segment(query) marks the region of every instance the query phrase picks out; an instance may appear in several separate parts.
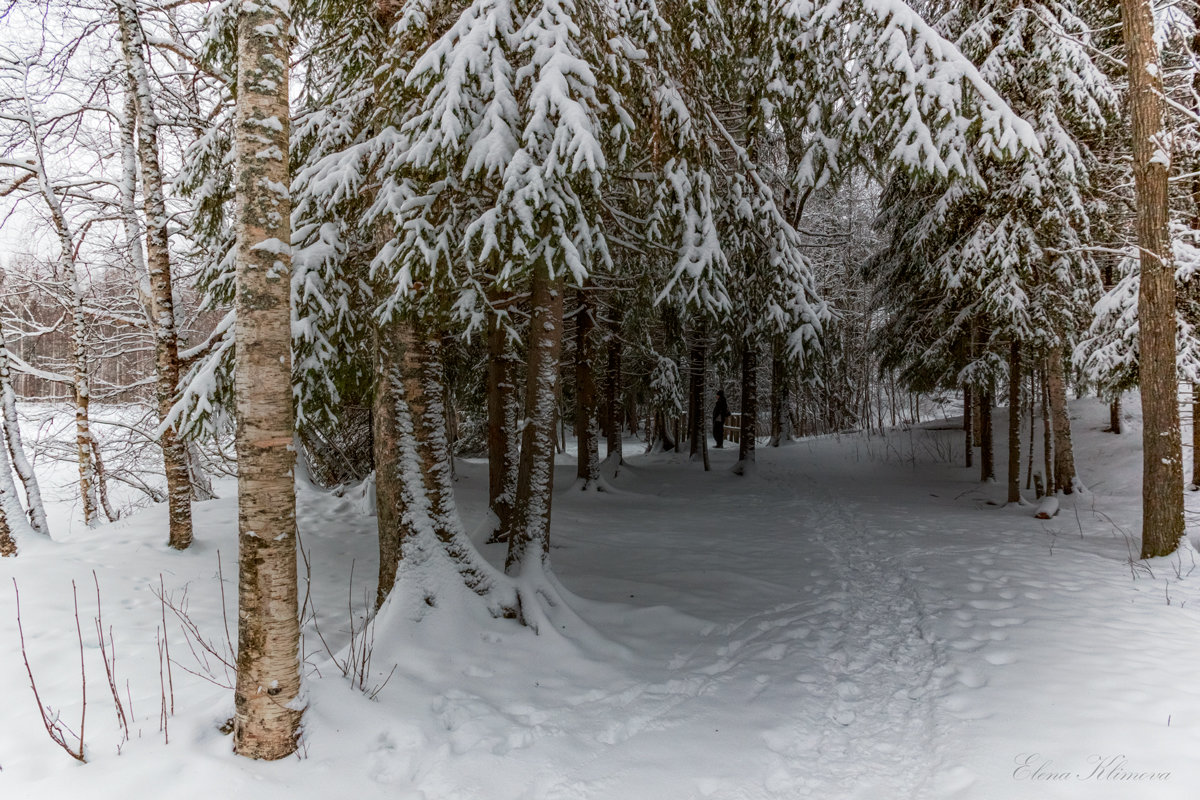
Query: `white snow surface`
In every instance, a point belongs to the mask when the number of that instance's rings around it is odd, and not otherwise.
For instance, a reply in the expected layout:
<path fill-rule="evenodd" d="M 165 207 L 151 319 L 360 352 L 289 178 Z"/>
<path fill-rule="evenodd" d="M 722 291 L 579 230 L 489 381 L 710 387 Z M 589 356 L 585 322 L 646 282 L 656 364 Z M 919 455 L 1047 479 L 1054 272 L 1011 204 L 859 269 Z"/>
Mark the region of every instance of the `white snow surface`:
<path fill-rule="evenodd" d="M 559 459 L 550 561 L 576 615 L 564 629 L 533 631 L 462 608 L 460 593 L 417 620 L 390 606 L 375 630 L 369 687 L 387 683 L 372 701 L 341 676 L 307 619 L 304 639 L 305 727 L 299 756 L 271 764 L 240 759 L 218 727 L 232 715 L 232 692 L 188 673 L 203 672 L 172 612 L 166 611 L 175 707 L 164 743 L 156 635 L 164 616 L 155 594 L 160 580 L 206 637 L 225 642 L 216 556 L 220 551 L 231 631 L 236 640 L 236 504 L 232 482 L 219 483 L 220 499 L 195 505 L 196 545 L 184 554 L 167 549 L 165 505 L 91 531 L 53 512 L 56 541 L 27 542 L 16 559 L 0 559 L 0 684 L 6 687 L 0 734 L 0 796 L 7 800 L 125 799 L 168 788 L 171 798 L 435 798 L 668 800 L 674 798 L 1193 798 L 1197 795 L 1200 694 L 1194 663 L 1200 648 L 1200 577 L 1190 545 L 1174 559 L 1134 561 L 1140 512 L 1140 422 L 1132 417 L 1123 436 L 1102 433 L 1108 409 L 1092 399 L 1072 405 L 1081 478 L 1091 491 L 1062 498 L 1062 512 L 1049 522 L 1033 520 L 1031 507 L 1003 507 L 1004 486 L 978 484 L 977 470 L 963 468 L 960 420 L 943 420 L 888 434 L 829 436 L 758 451 L 759 469 L 747 479 L 730 474 L 737 449 L 711 450 L 713 472 L 674 454 L 629 455 L 601 493 L 572 490 L 573 458 Z M 341 496 L 300 485 L 301 534 L 312 564 L 309 603 L 331 648 L 343 648 L 373 594 L 377 539 L 355 488 Z M 77 582 L 87 678 L 86 766 L 74 762 L 45 736 L 21 659 L 12 580 L 18 582 L 27 651 L 41 697 L 78 731 L 81 669 L 70 582 Z M 94 570 L 117 650 L 116 679 L 132 701 L 132 739 L 117 751 L 120 738 L 96 640 Z M 459 461 L 457 491 L 467 531 L 479 528 L 485 512 L 486 464 Z M 498 564 L 502 546 L 479 545 Z"/>

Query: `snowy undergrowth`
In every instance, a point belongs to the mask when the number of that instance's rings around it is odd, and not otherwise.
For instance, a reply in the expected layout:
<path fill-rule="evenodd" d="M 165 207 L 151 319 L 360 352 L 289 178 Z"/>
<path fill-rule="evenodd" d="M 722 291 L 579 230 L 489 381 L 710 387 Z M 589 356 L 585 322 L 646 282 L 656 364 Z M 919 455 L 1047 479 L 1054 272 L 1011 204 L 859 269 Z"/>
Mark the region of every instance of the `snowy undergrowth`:
<path fill-rule="evenodd" d="M 466 594 L 450 593 L 433 609 L 389 608 L 367 632 L 372 663 L 358 692 L 329 655 L 345 662 L 351 626 L 362 632 L 375 578 L 374 522 L 353 490 L 340 497 L 302 485 L 299 496 L 302 540 L 310 565 L 304 649 L 308 710 L 300 756 L 272 765 L 237 760 L 219 726 L 232 714 L 232 693 L 184 669 L 205 673 L 167 609 L 175 706 L 164 743 L 156 633 L 163 625 L 159 580 L 207 638 L 224 643 L 217 552 L 221 553 L 229 626 L 235 626 L 235 486 L 218 484 L 221 499 L 196 505 L 197 545 L 184 554 L 165 548 L 166 510 L 159 506 L 93 532 L 79 529 L 0 563 L 0 677 L 10 689 L 0 733 L 0 790 L 5 798 L 118 798 L 167 784 L 177 797 L 714 798 L 1191 798 L 1198 774 L 1191 752 L 1200 730 L 1200 695 L 1190 667 L 1200 642 L 1200 572 L 1191 572 L 1193 552 L 1147 564 L 1128 558 L 1140 511 L 1140 457 L 1136 413 L 1122 437 L 1101 432 L 1108 410 L 1092 400 L 1073 405 L 1081 476 L 1092 491 L 1064 499 L 1059 517 L 1039 523 L 1029 507 L 1002 507 L 1003 485 L 982 486 L 961 464 L 961 432 L 945 419 L 875 437 L 830 436 L 759 451 L 759 468 L 750 479 L 730 475 L 737 451 L 712 449 L 713 472 L 672 454 L 631 456 L 600 494 L 572 489 L 573 460 L 560 458 L 551 558 L 568 610 L 538 633 L 490 616 Z M 19 582 L 28 655 L 43 698 L 74 728 L 80 712 L 79 658 L 70 585 L 77 581 L 88 680 L 87 765 L 77 765 L 43 733 L 17 643 L 11 578 Z M 94 569 L 117 648 L 117 676 L 132 702 L 132 740 L 121 747 L 95 633 Z M 457 490 L 466 530 L 481 529 L 487 465 L 460 461 Z M 493 564 L 503 559 L 503 545 L 479 545 Z"/>

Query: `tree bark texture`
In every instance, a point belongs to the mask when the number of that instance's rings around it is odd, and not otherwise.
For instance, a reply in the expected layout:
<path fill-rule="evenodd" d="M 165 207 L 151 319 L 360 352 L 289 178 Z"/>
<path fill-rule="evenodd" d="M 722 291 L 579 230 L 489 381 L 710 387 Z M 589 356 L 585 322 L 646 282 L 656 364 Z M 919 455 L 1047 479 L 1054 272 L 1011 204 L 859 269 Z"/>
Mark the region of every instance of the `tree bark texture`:
<path fill-rule="evenodd" d="M 253 758 L 278 759 L 295 752 L 301 716 L 297 582 L 290 312 L 290 243 L 288 65 L 290 57 L 288 5 L 277 0 L 259 0 L 238 5 L 238 89 L 235 124 L 236 176 L 236 351 L 237 439 L 239 502 L 239 619 L 234 731 L 234 752 Z"/>
<path fill-rule="evenodd" d="M 554 470 L 557 385 L 562 340 L 563 312 L 562 277 L 550 277 L 547 265 L 537 264 L 531 279 L 531 317 L 529 332 L 525 425 L 523 430 L 515 516 L 516 521 L 506 557 L 505 571 L 511 574 L 518 573 L 527 560 L 544 560 L 548 554 Z"/>
<path fill-rule="evenodd" d="M 142 176 L 146 242 L 145 261 L 148 272 L 149 300 L 148 314 L 155 342 L 156 398 L 161 422 L 169 418 L 179 384 L 180 372 L 168 235 L 169 219 L 165 205 L 163 179 L 158 157 L 158 122 L 152 99 L 147 68 L 143 56 L 145 44 L 134 0 L 114 0 L 127 67 L 136 99 L 138 118 L 137 154 Z M 174 427 L 163 425 L 159 440 L 163 455 L 166 478 L 169 514 L 169 547 L 185 550 L 192 542 L 191 492 L 186 444 Z"/>
<path fill-rule="evenodd" d="M 1169 155 L 1163 95 L 1162 65 L 1154 35 L 1154 20 L 1150 0 L 1120 0 L 1123 38 L 1126 45 L 1136 207 L 1136 226 L 1140 253 L 1139 332 L 1139 379 L 1143 410 L 1143 517 L 1141 558 L 1169 555 L 1177 548 L 1184 532 L 1183 475 L 1176 372 L 1175 271 L 1168 225 L 1168 189 Z"/>
<path fill-rule="evenodd" d="M 396 403 L 403 397 L 403 386 L 400 368 L 401 355 L 397 350 L 402 339 L 397 331 L 400 321 L 394 316 L 387 321 L 378 323 L 374 332 L 374 352 L 375 382 L 372 405 L 373 458 L 375 466 L 376 514 L 378 530 L 379 557 L 376 608 L 380 607 L 394 588 L 400 554 L 400 532 L 405 509 L 404 479 L 400 465 L 400 434 Z"/>

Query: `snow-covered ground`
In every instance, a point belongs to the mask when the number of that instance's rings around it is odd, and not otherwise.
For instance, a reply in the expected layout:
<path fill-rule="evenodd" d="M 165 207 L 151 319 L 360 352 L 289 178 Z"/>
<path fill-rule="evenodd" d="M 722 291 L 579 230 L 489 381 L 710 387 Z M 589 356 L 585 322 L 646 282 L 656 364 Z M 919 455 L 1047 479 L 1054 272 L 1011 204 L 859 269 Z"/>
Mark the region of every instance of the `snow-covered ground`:
<path fill-rule="evenodd" d="M 343 678 L 309 620 L 304 644 L 309 709 L 299 757 L 271 764 L 236 759 L 219 727 L 233 712 L 226 670 L 192 644 L 156 594 L 159 584 L 219 651 L 226 641 L 218 575 L 223 574 L 229 629 L 236 637 L 236 507 L 231 483 L 218 484 L 222 499 L 196 505 L 196 547 L 182 555 L 166 549 L 166 509 L 156 507 L 92 532 L 75 528 L 0 564 L 0 683 L 7 688 L 0 726 L 0 798 L 137 798 L 152 790 L 178 798 L 487 798 L 665 800 L 673 798 L 1195 798 L 1200 784 L 1194 746 L 1200 741 L 1200 578 L 1191 551 L 1149 564 L 1131 560 L 1140 513 L 1140 431 L 1134 418 L 1123 436 L 1102 433 L 1108 409 L 1085 399 L 1073 405 L 1080 474 L 1093 491 L 1066 498 L 1058 518 L 1039 523 L 1030 507 L 1002 507 L 1003 485 L 979 485 L 976 471 L 962 468 L 961 433 L 950 420 L 880 436 L 827 437 L 759 451 L 759 470 L 747 479 L 729 474 L 737 450 L 712 450 L 712 473 L 673 455 L 630 456 L 604 495 L 572 491 L 573 463 L 563 458 L 554 513 L 552 562 L 583 623 L 537 635 L 508 621 L 435 613 L 419 624 L 391 616 L 374 631 L 369 690 L 384 684 L 373 701 Z M 360 498 L 301 487 L 302 539 L 312 567 L 306 610 L 339 658 L 374 589 L 376 542 Z M 17 633 L 13 578 L 19 586 L 27 654 L 42 698 L 76 732 L 80 721 L 80 659 L 70 583 L 77 583 L 87 682 L 87 766 L 76 763 L 45 736 L 25 671 Z M 123 746 L 97 642 L 94 570 L 117 651 L 116 671 L 133 737 Z M 459 463 L 459 498 L 468 530 L 483 519 L 486 465 Z M 161 670 L 156 643 L 164 619 L 174 668 Z M 503 559 L 500 546 L 484 546 L 489 558 Z"/>

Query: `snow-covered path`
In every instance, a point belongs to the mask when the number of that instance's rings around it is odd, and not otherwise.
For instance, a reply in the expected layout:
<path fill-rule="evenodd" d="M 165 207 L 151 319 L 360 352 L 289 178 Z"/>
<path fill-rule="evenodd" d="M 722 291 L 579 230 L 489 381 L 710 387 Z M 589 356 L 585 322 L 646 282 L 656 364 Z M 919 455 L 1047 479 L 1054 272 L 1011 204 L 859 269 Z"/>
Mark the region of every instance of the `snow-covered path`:
<path fill-rule="evenodd" d="M 169 782 L 174 798 L 254 797 L 266 800 L 326 797 L 519 800 L 871 799 L 1193 798 L 1200 778 L 1192 751 L 1200 737 L 1200 690 L 1193 665 L 1200 648 L 1200 580 L 1186 561 L 1130 564 L 1125 530 L 1136 530 L 1137 450 L 1096 432 L 1103 407 L 1081 404 L 1078 448 L 1097 492 L 1068 500 L 1059 519 L 1037 523 L 1028 509 L 991 506 L 1003 487 L 985 487 L 948 457 L 961 434 L 948 428 L 896 433 L 888 444 L 860 437 L 827 438 L 759 452 L 759 470 L 747 479 L 732 475 L 733 451 L 714 451 L 712 473 L 672 455 L 633 456 L 601 495 L 571 490 L 572 462 L 563 459 L 555 502 L 552 564 L 585 626 L 535 634 L 510 622 L 448 611 L 414 624 L 395 619 L 376 630 L 370 686 L 393 674 L 374 702 L 347 685 L 309 628 L 304 650 L 310 705 L 301 758 L 271 765 L 236 760 L 218 726 L 231 714 L 231 693 L 176 669 L 169 745 L 157 730 L 161 692 L 155 637 L 163 613 L 151 589 L 162 572 L 168 594 L 188 587 L 190 615 L 204 633 L 223 639 L 215 552 L 223 550 L 230 607 L 235 508 L 231 496 L 197 506 L 198 545 L 183 555 L 166 550 L 162 509 L 0 562 L 0 582 L 17 577 L 38 686 L 66 721 L 78 717 L 78 662 L 69 581 L 90 587 L 96 569 L 138 721 L 120 757 L 98 653 L 89 641 L 88 766 L 79 767 L 47 741 L 27 689 L 10 607 L 0 609 L 0 681 L 14 690 L 0 733 L 0 795 L 6 799 L 125 798 Z M 359 500 L 306 489 L 301 496 L 302 530 L 312 564 L 311 607 L 335 650 L 348 639 L 347 598 L 357 615 L 372 595 L 376 538 Z M 463 462 L 457 489 L 469 530 L 482 516 L 486 465 Z M 190 663 L 182 637 L 171 624 L 175 659 Z M 80 599 L 86 639 L 91 608 L 86 593 Z M 502 546 L 483 546 L 492 560 L 503 559 Z"/>

